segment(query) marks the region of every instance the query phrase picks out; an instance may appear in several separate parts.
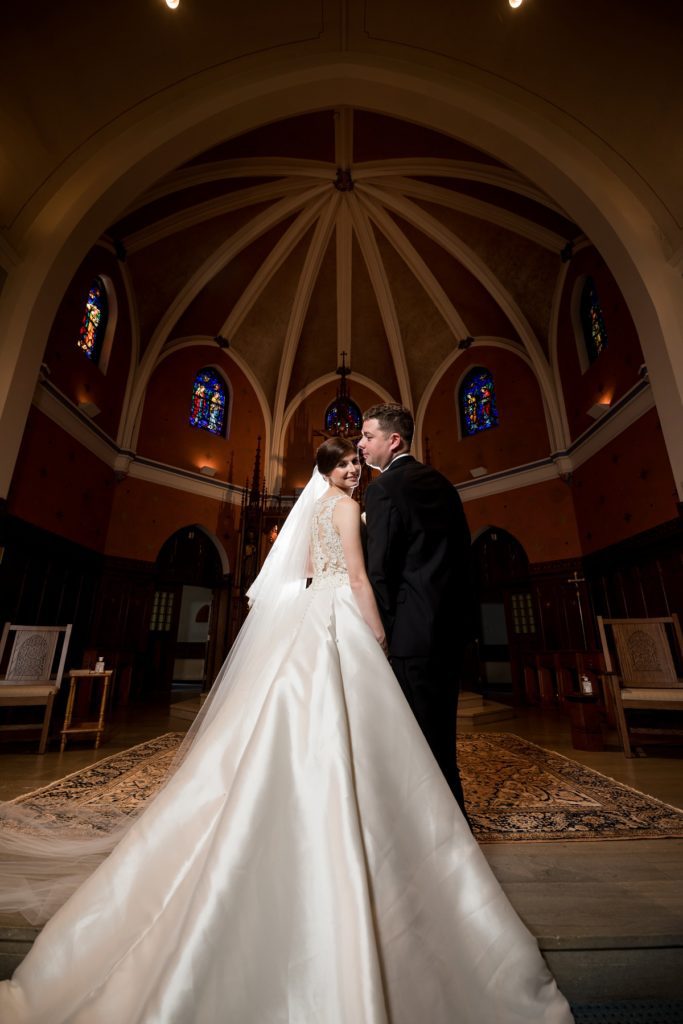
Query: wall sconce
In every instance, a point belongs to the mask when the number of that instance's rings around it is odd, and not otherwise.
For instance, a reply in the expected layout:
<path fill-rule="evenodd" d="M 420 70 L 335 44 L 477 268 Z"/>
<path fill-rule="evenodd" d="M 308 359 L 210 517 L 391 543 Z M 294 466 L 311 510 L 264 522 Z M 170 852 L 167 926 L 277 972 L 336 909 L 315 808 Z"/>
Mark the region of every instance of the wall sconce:
<path fill-rule="evenodd" d="M 200 467 L 199 472 L 207 477 L 211 477 L 215 476 L 216 472 L 216 468 L 208 465 L 204 465 Z"/>
<path fill-rule="evenodd" d="M 92 401 L 80 401 L 78 404 L 78 408 L 83 414 L 92 419 L 99 415 L 101 411 L 99 407 Z"/>
<path fill-rule="evenodd" d="M 469 470 L 470 474 L 473 478 L 477 478 L 485 476 L 488 472 L 487 468 L 482 466 L 478 466 Z"/>
<path fill-rule="evenodd" d="M 599 402 L 592 405 L 587 411 L 587 415 L 596 420 L 600 418 L 609 411 L 611 404 L 608 400 L 607 402 Z"/>

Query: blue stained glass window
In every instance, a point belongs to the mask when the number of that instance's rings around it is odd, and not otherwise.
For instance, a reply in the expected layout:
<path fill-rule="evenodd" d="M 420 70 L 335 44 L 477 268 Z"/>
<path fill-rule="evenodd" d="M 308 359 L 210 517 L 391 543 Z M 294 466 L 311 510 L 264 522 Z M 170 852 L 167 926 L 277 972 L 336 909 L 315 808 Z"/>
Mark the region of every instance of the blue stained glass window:
<path fill-rule="evenodd" d="M 587 277 L 582 289 L 580 301 L 580 316 L 587 354 L 590 362 L 594 362 L 607 346 L 607 334 L 603 317 L 602 309 L 592 277 Z"/>
<path fill-rule="evenodd" d="M 496 403 L 494 382 L 492 374 L 486 369 L 479 367 L 470 371 L 465 377 L 460 388 L 460 406 L 463 436 L 470 435 L 498 426 L 499 420 Z"/>
<path fill-rule="evenodd" d="M 226 386 L 222 378 L 211 367 L 205 367 L 198 372 L 193 383 L 191 407 L 189 421 L 191 426 L 206 430 L 215 435 L 224 436 L 226 420 Z"/>
<path fill-rule="evenodd" d="M 87 357 L 95 362 L 98 361 L 107 326 L 108 314 L 108 304 L 105 286 L 101 278 L 97 276 L 91 286 L 86 301 L 77 344 Z"/>
<path fill-rule="evenodd" d="M 352 436 L 361 433 L 362 415 L 356 403 L 346 396 L 339 396 L 328 407 L 325 414 L 325 431 L 331 434 L 344 437 Z"/>

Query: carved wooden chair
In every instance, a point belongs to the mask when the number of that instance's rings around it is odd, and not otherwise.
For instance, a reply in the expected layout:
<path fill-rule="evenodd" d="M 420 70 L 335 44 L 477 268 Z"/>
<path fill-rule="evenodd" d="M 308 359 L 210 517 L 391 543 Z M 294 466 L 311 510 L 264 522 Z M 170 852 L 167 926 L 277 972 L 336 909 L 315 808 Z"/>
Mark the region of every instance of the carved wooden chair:
<path fill-rule="evenodd" d="M 625 756 L 633 757 L 627 712 L 635 710 L 683 711 L 683 681 L 682 675 L 683 637 L 678 617 L 674 614 L 668 617 L 633 619 L 608 619 L 598 615 L 598 624 L 606 666 L 605 680 L 611 699 L 617 725 Z M 655 741 L 673 733 L 673 728 L 633 729 Z"/>
<path fill-rule="evenodd" d="M 0 707 L 22 707 L 35 706 L 44 708 L 43 720 L 38 723 L 22 723 L 0 724 L 0 731 L 16 730 L 41 729 L 39 753 L 43 754 L 46 748 L 53 705 L 62 680 L 72 625 L 58 626 L 28 626 L 5 623 L 0 643 Z"/>

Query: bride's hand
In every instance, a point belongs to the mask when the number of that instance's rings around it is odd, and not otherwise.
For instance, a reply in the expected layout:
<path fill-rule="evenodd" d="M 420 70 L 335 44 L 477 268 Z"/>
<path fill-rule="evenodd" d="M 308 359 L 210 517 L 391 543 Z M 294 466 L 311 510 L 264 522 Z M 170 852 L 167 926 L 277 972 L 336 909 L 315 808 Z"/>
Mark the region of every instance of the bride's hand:
<path fill-rule="evenodd" d="M 376 638 L 384 654 L 388 657 L 388 645 L 386 637 L 383 633 L 381 636 L 377 636 Z"/>

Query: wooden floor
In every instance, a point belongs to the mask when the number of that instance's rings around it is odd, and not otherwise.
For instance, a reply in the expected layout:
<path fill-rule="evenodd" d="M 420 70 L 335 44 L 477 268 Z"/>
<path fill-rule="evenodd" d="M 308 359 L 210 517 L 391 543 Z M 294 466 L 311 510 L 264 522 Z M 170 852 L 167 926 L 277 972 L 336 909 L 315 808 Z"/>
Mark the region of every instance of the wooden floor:
<path fill-rule="evenodd" d="M 44 756 L 36 754 L 37 744 L 0 741 L 0 800 L 5 801 L 45 785 L 88 766 L 106 757 L 167 732 L 184 732 L 190 725 L 189 721 L 171 717 L 166 706 L 135 706 L 116 713 L 102 745 L 97 751 L 86 738 L 70 741 L 65 752 L 59 753 L 57 740 L 53 740 Z"/>
<path fill-rule="evenodd" d="M 683 839 L 491 844 L 482 849 L 509 898 L 537 940 L 560 985 L 572 1002 L 583 1003 L 633 999 L 683 999 Z M 655 747 L 646 748 L 648 756 L 625 759 L 615 735 L 606 734 L 606 750 L 594 752 L 573 750 L 568 722 L 560 713 L 520 708 L 514 720 L 484 727 L 482 731 L 508 731 L 553 750 L 603 774 L 679 808 L 683 808 L 683 746 L 665 752 Z"/>
<path fill-rule="evenodd" d="M 487 844 L 482 849 L 517 911 L 533 933 L 566 995 L 575 1003 L 633 999 L 683 999 L 683 839 Z M 647 756 L 627 760 L 609 734 L 605 751 L 587 752 L 572 749 L 569 725 L 560 712 L 520 709 L 514 719 L 480 727 L 479 731 L 510 732 L 565 755 L 612 778 L 683 809 L 683 747 L 665 753 L 649 747 Z M 0 799 L 7 800 L 67 775 L 111 754 L 168 731 L 185 731 L 189 722 L 169 715 L 167 708 L 135 708 L 116 716 L 105 744 L 97 752 L 85 743 L 74 744 L 63 753 L 51 750 L 42 757 L 34 753 L 35 746 L 14 744 L 0 747 Z M 5 921 L 7 939 L 17 939 L 17 952 L 31 939 L 30 932 L 12 931 L 13 922 Z"/>

